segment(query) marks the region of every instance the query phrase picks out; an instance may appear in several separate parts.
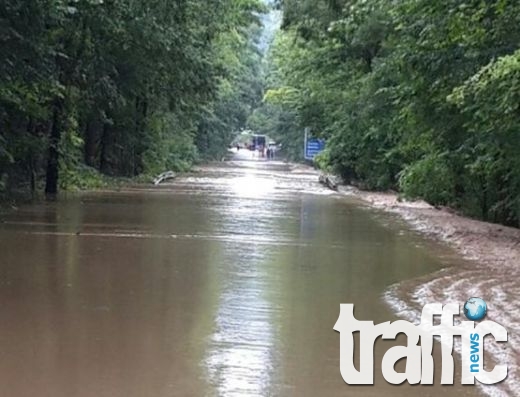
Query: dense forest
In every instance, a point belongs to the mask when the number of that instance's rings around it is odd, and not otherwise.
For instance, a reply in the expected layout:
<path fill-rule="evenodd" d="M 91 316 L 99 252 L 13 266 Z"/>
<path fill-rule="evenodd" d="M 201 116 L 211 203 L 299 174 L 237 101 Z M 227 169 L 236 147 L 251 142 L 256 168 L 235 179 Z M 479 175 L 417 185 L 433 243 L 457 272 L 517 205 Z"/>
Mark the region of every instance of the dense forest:
<path fill-rule="evenodd" d="M 221 158 L 236 132 L 246 128 L 279 139 L 290 158 L 301 159 L 304 127 L 310 127 L 314 135 L 325 139 L 328 146 L 316 162 L 321 167 L 367 189 L 395 189 L 407 197 L 422 197 L 432 204 L 457 208 L 470 216 L 519 227 L 520 218 L 520 3 L 513 0 L 438 0 L 280 0 L 272 4 L 283 11 L 282 26 L 265 58 L 264 13 L 272 2 L 256 0 L 184 0 L 160 1 L 114 0 L 2 0 L 0 10 L 0 193 L 45 191 L 51 197 L 60 189 L 97 187 L 107 177 L 147 175 L 166 170 L 186 170 L 196 161 Z"/>
<path fill-rule="evenodd" d="M 301 157 L 303 127 L 311 127 L 314 134 L 327 140 L 327 148 L 318 160 L 320 166 L 342 175 L 345 180 L 369 189 L 395 189 L 409 197 L 421 197 L 434 204 L 454 207 L 471 216 L 519 227 L 520 215 L 520 3 L 516 0 L 400 0 L 281 0 L 284 13 L 282 28 L 269 56 L 269 72 L 265 100 L 249 119 L 251 128 L 277 137 L 295 158 Z"/>
<path fill-rule="evenodd" d="M 0 5 L 0 177 L 0 193 L 44 191 L 52 197 L 59 189 L 88 188 L 103 183 L 102 175 L 129 177 L 172 169 L 181 170 L 189 168 L 195 161 L 221 157 L 232 138 L 233 132 L 243 128 L 251 111 L 262 98 L 260 34 L 262 29 L 260 20 L 266 6 L 257 0 L 1 0 Z"/>

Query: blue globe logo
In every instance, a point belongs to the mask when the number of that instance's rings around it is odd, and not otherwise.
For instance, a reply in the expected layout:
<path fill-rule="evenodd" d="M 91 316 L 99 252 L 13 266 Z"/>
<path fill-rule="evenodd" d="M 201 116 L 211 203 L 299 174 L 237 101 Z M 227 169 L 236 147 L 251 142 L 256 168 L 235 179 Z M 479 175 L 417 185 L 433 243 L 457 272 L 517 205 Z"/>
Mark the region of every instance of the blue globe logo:
<path fill-rule="evenodd" d="M 467 318 L 472 321 L 480 321 L 486 316 L 487 312 L 487 304 L 483 299 L 474 297 L 467 300 L 464 305 L 464 313 Z"/>

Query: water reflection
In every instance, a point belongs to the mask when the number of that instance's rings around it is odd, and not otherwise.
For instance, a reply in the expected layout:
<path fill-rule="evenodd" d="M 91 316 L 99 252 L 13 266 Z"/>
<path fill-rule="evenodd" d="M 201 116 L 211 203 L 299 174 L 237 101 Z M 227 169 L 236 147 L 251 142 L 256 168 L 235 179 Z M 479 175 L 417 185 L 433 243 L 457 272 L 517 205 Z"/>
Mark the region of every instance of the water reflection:
<path fill-rule="evenodd" d="M 234 194 L 241 198 L 257 198 L 269 196 L 274 192 L 276 184 L 274 179 L 271 179 L 263 177 L 258 177 L 254 172 L 248 171 L 244 177 L 234 178 L 229 181 L 231 190 Z"/>
<path fill-rule="evenodd" d="M 262 272 L 262 253 L 252 252 L 247 257 L 241 256 L 242 265 L 238 264 L 228 271 L 230 275 L 225 288 L 221 293 L 215 319 L 215 331 L 211 337 L 208 352 L 208 356 L 205 362 L 210 380 L 216 387 L 220 396 L 262 396 L 269 395 L 276 358 L 276 339 L 272 315 L 273 307 L 266 294 L 267 281 L 265 276 Z"/>
<path fill-rule="evenodd" d="M 276 366 L 277 356 L 274 312 L 273 302 L 269 300 L 268 292 L 272 287 L 272 281 L 267 272 L 269 256 L 268 248 L 251 240 L 240 243 L 238 239 L 235 244 L 227 243 L 224 247 L 223 259 L 219 264 L 219 278 L 222 286 L 215 318 L 215 330 L 211 337 L 205 364 L 210 381 L 216 387 L 219 396 L 269 396 L 273 381 L 272 376 Z M 259 176 L 252 170 L 247 170 L 244 176 L 228 180 L 234 197 L 230 197 L 232 204 L 226 208 L 225 215 L 221 220 L 221 229 L 253 235 L 259 230 L 259 221 L 262 235 L 272 235 L 277 225 L 270 213 L 270 202 L 256 200 L 274 193 L 275 180 Z"/>

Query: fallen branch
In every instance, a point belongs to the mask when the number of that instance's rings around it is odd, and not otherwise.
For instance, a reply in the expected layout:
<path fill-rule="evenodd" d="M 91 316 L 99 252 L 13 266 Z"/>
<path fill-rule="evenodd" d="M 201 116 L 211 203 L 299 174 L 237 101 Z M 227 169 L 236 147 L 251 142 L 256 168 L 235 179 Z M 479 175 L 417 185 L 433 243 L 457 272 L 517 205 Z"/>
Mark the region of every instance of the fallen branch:
<path fill-rule="evenodd" d="M 338 183 L 333 176 L 328 175 L 324 174 L 321 174 L 319 177 L 319 182 L 324 185 L 331 189 L 336 191 L 338 188 Z"/>
<path fill-rule="evenodd" d="M 167 171 L 157 176 L 153 181 L 154 185 L 158 185 L 164 181 L 167 180 L 176 178 L 177 175 L 172 171 Z"/>

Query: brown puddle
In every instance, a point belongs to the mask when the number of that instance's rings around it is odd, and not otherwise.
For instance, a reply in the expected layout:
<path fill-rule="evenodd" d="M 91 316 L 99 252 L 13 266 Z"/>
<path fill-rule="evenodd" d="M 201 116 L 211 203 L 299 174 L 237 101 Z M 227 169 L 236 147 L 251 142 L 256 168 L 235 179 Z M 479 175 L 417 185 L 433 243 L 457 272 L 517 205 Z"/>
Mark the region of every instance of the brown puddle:
<path fill-rule="evenodd" d="M 447 265 L 421 244 L 420 238 L 396 225 L 386 228 L 377 214 L 319 188 L 314 175 L 291 173 L 287 165 L 253 162 L 211 167 L 158 188 L 137 187 L 115 192 L 86 193 L 57 202 L 27 206 L 6 217 L 0 227 L 0 343 L 0 395 L 13 397 L 46 396 L 52 397 L 281 396 L 476 396 L 479 392 L 476 387 L 440 386 L 438 376 L 434 387 L 389 386 L 380 375 L 381 357 L 388 345 L 379 342 L 376 348 L 376 386 L 348 387 L 339 373 L 339 334 L 332 329 L 338 317 L 340 303 L 355 303 L 357 319 L 380 322 L 398 319 L 383 299 L 390 286 L 436 272 Z"/>

